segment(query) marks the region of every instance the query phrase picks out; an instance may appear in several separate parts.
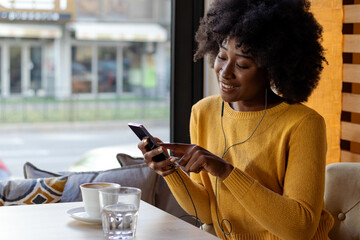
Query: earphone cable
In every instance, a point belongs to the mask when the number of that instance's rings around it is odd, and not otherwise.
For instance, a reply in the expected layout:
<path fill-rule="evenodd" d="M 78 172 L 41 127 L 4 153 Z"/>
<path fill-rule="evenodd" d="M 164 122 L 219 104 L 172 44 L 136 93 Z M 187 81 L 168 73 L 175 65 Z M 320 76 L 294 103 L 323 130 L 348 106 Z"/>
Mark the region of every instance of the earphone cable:
<path fill-rule="evenodd" d="M 223 116 L 221 116 L 221 125 L 223 134 L 225 141 L 224 152 L 222 156 L 222 159 L 229 150 L 231 148 L 237 145 L 239 145 L 247 141 L 253 136 L 257 129 L 260 125 L 264 118 L 266 114 L 267 106 L 267 88 L 265 91 L 265 107 L 264 112 L 261 119 L 260 120 L 254 130 L 247 139 L 244 140 L 240 142 L 234 144 L 230 146 L 226 149 L 226 137 L 223 125 Z M 224 101 L 222 104 L 224 105 Z M 223 106 L 222 107 L 223 109 Z"/>
<path fill-rule="evenodd" d="M 178 217 L 181 218 L 189 216 L 195 219 L 196 220 L 195 225 L 196 227 L 198 223 L 200 228 L 202 227 L 202 223 L 198 217 L 197 210 L 195 206 L 194 202 L 188 189 L 186 186 L 186 185 L 180 174 L 176 171 L 176 172 L 183 184 L 190 199 L 192 203 L 194 209 L 195 215 L 196 216 L 190 215 L 185 215 Z"/>
<path fill-rule="evenodd" d="M 227 240 L 227 235 L 230 235 L 232 231 L 232 225 L 230 221 L 228 219 L 224 218 L 221 220 L 221 224 L 220 222 L 218 213 L 217 204 L 217 195 L 218 197 L 217 191 L 217 187 L 218 177 L 216 177 L 215 184 L 215 210 L 218 223 L 218 224 L 220 228 L 220 229 L 224 235 L 225 239 Z M 225 221 L 229 223 L 230 228 L 229 232 L 225 232 L 224 229 L 223 224 Z"/>
<path fill-rule="evenodd" d="M 226 137 L 223 125 L 223 118 L 224 102 L 222 102 L 221 117 L 221 126 L 224 138 L 224 151 L 222 155 L 222 159 L 223 158 L 230 148 L 243 143 L 247 141 L 252 137 L 263 120 L 265 116 L 267 107 L 267 90 L 266 88 L 265 95 L 265 108 L 262 117 L 257 125 L 254 130 L 248 138 L 241 142 L 236 143 L 226 148 L 227 143 L 226 142 Z M 218 223 L 221 230 L 224 235 L 225 239 L 227 240 L 227 235 L 230 235 L 232 231 L 232 225 L 230 221 L 228 219 L 224 218 L 223 218 L 220 223 L 217 204 L 217 199 L 218 195 L 217 190 L 218 177 L 216 177 L 215 184 L 215 210 Z M 195 206 L 194 202 L 188 189 L 185 183 L 180 174 L 176 171 L 176 172 L 183 184 L 194 208 L 195 216 L 191 215 L 185 215 L 178 217 L 181 218 L 189 216 L 195 219 L 196 220 L 195 225 L 199 224 L 201 229 L 202 223 L 198 217 L 197 210 Z M 230 228 L 229 232 L 225 232 L 223 226 L 224 222 L 228 222 L 230 227 Z"/>
<path fill-rule="evenodd" d="M 227 144 L 226 137 L 223 125 L 223 117 L 224 105 L 224 101 L 222 102 L 221 117 L 221 126 L 224 139 L 224 148 L 223 153 L 224 153 L 226 153 L 226 148 Z M 222 156 L 223 159 L 224 154 Z"/>
<path fill-rule="evenodd" d="M 247 141 L 252 137 L 263 120 L 266 114 L 267 106 L 267 89 L 265 89 L 265 101 L 264 112 L 260 120 L 254 130 L 247 139 L 243 140 L 243 141 L 233 144 L 227 148 L 226 149 L 227 144 L 225 130 L 224 132 L 223 119 L 224 105 L 224 101 L 222 102 L 221 115 L 221 125 L 222 131 L 224 138 L 224 150 L 221 158 L 223 159 L 226 153 L 233 147 L 241 144 Z M 224 218 L 221 220 L 221 224 L 220 222 L 218 213 L 217 200 L 218 197 L 217 188 L 218 177 L 216 177 L 215 186 L 215 208 L 218 224 L 226 240 L 227 240 L 227 236 L 228 234 L 229 236 L 232 231 L 232 225 L 230 221 L 228 219 Z M 228 233 L 227 234 L 224 230 L 223 224 L 225 221 L 229 223 L 230 229 Z"/>

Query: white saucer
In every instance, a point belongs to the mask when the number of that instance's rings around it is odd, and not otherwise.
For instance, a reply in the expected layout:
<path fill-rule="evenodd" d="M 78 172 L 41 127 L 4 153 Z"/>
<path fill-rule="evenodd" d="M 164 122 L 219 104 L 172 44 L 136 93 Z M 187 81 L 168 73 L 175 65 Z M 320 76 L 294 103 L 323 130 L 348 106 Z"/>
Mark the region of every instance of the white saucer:
<path fill-rule="evenodd" d="M 74 208 L 67 211 L 68 214 L 73 218 L 80 221 L 87 223 L 97 224 L 101 224 L 102 222 L 101 218 L 94 218 L 89 216 L 85 211 L 84 207 L 77 207 L 79 208 Z"/>

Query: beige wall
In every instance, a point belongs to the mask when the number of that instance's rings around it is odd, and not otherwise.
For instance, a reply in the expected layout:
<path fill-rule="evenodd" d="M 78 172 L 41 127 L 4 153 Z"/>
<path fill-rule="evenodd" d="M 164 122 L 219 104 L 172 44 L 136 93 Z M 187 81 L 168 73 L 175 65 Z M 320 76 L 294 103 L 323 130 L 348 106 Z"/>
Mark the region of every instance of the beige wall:
<path fill-rule="evenodd" d="M 341 161 L 340 160 L 340 131 L 341 127 L 340 122 L 341 118 L 342 98 L 342 75 L 343 69 L 342 58 L 343 40 L 342 33 L 343 11 L 342 0 L 311 0 L 312 6 L 311 8 L 316 18 L 323 27 L 323 45 L 326 52 L 325 56 L 329 64 L 324 67 L 319 84 L 311 96 L 306 104 L 321 114 L 325 119 L 327 130 L 327 141 L 328 145 L 327 158 L 327 164 Z"/>
<path fill-rule="evenodd" d="M 216 76 L 213 68 L 211 68 L 207 58 L 205 58 L 204 65 L 205 72 L 204 87 L 204 96 L 208 96 L 212 95 L 217 94 L 219 93 L 218 88 Z M 209 6 L 209 4 L 213 1 L 211 0 L 205 0 L 205 9 L 207 10 Z"/>

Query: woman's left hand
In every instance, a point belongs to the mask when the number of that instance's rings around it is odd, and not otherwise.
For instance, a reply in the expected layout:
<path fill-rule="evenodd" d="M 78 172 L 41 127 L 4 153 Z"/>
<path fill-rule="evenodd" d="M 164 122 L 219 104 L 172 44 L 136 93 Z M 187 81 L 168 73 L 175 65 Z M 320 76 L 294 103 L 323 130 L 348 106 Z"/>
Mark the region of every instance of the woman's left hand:
<path fill-rule="evenodd" d="M 159 145 L 165 148 L 171 150 L 172 154 L 180 159 L 179 164 L 184 167 L 184 171 L 199 173 L 200 171 L 204 171 L 208 172 L 214 176 L 217 176 L 224 180 L 231 172 L 234 168 L 232 165 L 221 158 L 215 155 L 203 148 L 197 145 L 191 144 L 169 143 L 162 143 Z"/>

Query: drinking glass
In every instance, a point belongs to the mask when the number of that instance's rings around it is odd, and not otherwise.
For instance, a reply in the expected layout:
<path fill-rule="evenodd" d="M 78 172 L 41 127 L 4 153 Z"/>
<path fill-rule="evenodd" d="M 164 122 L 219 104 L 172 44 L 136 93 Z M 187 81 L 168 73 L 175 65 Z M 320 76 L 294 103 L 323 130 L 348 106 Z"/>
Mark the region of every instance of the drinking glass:
<path fill-rule="evenodd" d="M 137 188 L 127 187 L 122 187 L 118 188 L 107 188 L 99 190 L 100 207 L 102 210 L 101 212 L 103 231 L 105 239 L 109 239 L 113 240 L 120 239 L 131 239 L 135 237 L 138 216 L 138 212 L 140 203 L 141 195 L 141 190 Z"/>

